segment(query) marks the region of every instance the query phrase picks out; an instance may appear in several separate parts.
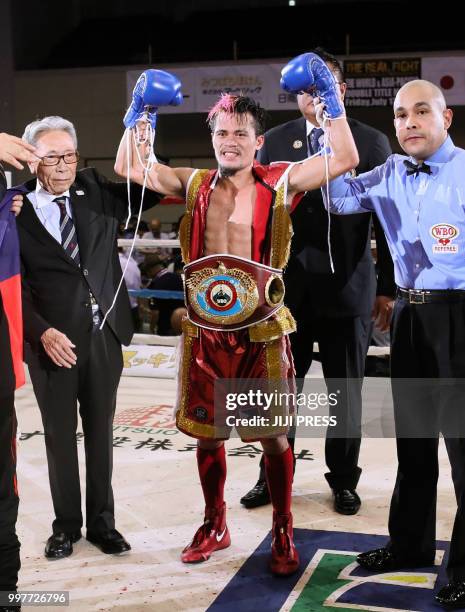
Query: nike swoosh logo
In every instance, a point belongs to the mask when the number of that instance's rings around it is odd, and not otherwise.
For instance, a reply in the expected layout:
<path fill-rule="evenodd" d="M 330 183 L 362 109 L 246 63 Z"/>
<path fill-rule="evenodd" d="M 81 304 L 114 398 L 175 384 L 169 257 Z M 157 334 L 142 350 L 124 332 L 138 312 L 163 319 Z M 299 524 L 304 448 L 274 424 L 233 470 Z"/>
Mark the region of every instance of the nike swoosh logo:
<path fill-rule="evenodd" d="M 217 542 L 220 542 L 223 538 L 227 528 L 225 525 L 225 527 L 221 534 L 216 533 L 216 538 Z"/>

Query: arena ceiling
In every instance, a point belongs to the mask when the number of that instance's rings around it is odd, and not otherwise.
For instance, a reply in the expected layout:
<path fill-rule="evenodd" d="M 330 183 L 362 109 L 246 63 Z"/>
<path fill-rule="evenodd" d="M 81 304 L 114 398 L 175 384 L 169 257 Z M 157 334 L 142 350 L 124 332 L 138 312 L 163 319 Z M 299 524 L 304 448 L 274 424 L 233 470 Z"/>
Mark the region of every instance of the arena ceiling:
<path fill-rule="evenodd" d="M 289 0 L 128 0 L 47 0 L 40 2 L 33 0 L 11 1 L 11 11 L 15 68 L 22 69 L 207 61 L 218 60 L 284 58 L 320 45 L 337 54 L 465 50 L 465 38 L 460 20 L 450 19 L 446 26 L 439 26 L 428 5 L 386 0 L 293 0 L 296 6 L 289 6 Z"/>

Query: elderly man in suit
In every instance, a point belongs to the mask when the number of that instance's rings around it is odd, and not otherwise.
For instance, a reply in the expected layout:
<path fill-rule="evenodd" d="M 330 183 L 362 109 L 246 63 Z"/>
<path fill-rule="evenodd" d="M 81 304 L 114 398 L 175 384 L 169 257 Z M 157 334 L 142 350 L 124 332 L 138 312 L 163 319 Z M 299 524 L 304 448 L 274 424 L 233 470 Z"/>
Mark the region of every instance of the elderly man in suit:
<path fill-rule="evenodd" d="M 60 117 L 47 117 L 27 125 L 23 138 L 34 146 L 40 159 L 28 165 L 35 178 L 14 190 L 25 194 L 23 210 L 18 219 L 23 279 L 23 300 L 26 359 L 43 421 L 51 490 L 55 514 L 52 533 L 45 546 L 45 557 L 55 559 L 69 556 L 73 551 L 73 544 L 81 538 L 82 517 L 76 434 L 78 401 L 84 434 L 86 465 L 86 538 L 108 555 L 130 550 L 130 545 L 115 528 L 112 482 L 112 429 L 117 389 L 123 366 L 121 344 L 128 345 L 134 332 L 127 290 L 123 282 L 111 311 L 102 329 L 103 317 L 113 302 L 122 274 L 117 251 L 117 230 L 127 210 L 126 184 L 111 182 L 90 167 L 77 172 L 78 155 L 76 133 L 72 123 Z M 146 203 L 151 206 L 159 199 L 154 195 Z"/>
<path fill-rule="evenodd" d="M 324 376 L 331 386 L 330 379 L 348 380 L 339 396 L 336 414 L 344 427 L 348 426 L 351 433 L 347 438 L 340 430 L 326 439 L 325 456 L 329 471 L 325 475 L 334 495 L 334 509 L 341 514 L 356 514 L 361 502 L 356 490 L 361 471 L 358 465 L 360 438 L 356 433 L 361 420 L 361 389 L 366 355 L 371 333 L 371 317 L 378 319 L 381 328 L 388 329 L 391 305 L 395 291 L 392 263 L 382 230 L 375 215 L 363 214 L 346 217 L 331 216 L 330 233 L 331 254 L 334 264 L 334 274 L 331 269 L 328 245 L 328 215 L 324 207 L 320 190 L 309 192 L 292 215 L 294 233 L 289 263 L 285 273 L 286 302 L 297 322 L 297 333 L 290 335 L 297 379 L 303 379 L 311 366 L 314 341 L 318 342 Z M 269 130 L 265 135 L 265 144 L 258 154 L 258 160 L 264 164 L 282 160 L 299 161 L 317 152 L 321 145 L 323 131 L 319 128 L 312 96 L 306 92 L 297 97 L 302 117 Z M 389 142 L 385 134 L 349 117 L 348 121 L 361 159 L 356 172 L 364 172 L 384 162 L 391 152 Z M 262 465 L 258 482 L 240 501 L 245 507 L 252 508 L 269 503 L 269 494 Z M 334 75 L 343 99 L 346 89 L 342 66 L 334 56 L 319 48 L 314 51 L 324 60 Z M 371 219 L 376 229 L 379 273 L 377 283 L 370 248 Z M 294 445 L 294 437 L 289 437 L 290 443 Z"/>

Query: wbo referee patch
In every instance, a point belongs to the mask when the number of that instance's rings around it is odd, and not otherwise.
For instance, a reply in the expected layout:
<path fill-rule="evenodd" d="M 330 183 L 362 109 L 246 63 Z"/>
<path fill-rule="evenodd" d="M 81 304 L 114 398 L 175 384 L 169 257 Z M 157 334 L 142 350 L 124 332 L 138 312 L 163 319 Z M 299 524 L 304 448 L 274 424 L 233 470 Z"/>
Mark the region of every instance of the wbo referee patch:
<path fill-rule="evenodd" d="M 449 223 L 441 223 L 432 226 L 430 229 L 431 236 L 436 239 L 436 243 L 432 246 L 433 253 L 458 253 L 458 245 L 452 242 L 460 233 L 459 228 Z"/>

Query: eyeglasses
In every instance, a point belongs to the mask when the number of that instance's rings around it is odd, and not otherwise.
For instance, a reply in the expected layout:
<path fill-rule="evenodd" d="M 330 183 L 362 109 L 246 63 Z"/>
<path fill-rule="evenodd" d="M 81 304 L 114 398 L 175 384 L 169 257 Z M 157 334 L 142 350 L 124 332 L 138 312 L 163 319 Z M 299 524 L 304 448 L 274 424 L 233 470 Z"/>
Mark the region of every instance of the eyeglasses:
<path fill-rule="evenodd" d="M 78 151 L 76 151 L 71 153 L 67 153 L 63 155 L 47 155 L 40 158 L 41 162 L 44 166 L 54 166 L 59 164 L 62 159 L 66 164 L 72 164 L 77 163 L 79 159 L 79 155 Z"/>

